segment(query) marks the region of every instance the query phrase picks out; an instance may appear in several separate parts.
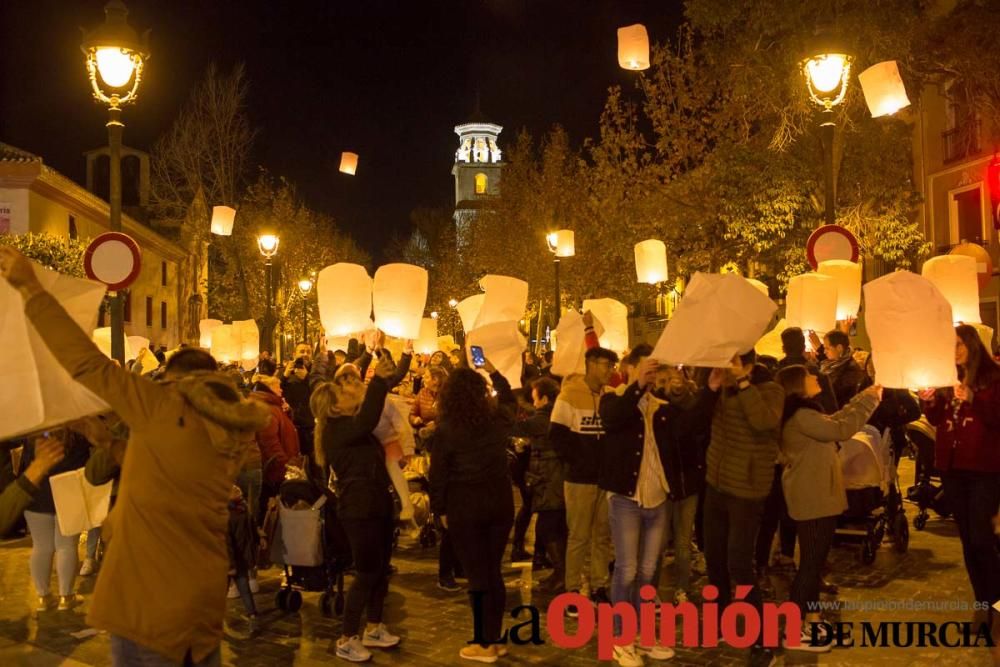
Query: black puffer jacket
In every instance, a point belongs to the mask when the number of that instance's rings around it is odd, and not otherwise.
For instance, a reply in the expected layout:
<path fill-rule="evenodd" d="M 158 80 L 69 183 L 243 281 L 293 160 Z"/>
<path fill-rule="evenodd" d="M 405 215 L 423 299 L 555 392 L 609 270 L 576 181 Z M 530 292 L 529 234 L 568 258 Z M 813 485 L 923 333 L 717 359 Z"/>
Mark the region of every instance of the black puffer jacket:
<path fill-rule="evenodd" d="M 550 404 L 537 409 L 533 416 L 517 425 L 515 435 L 531 439 L 531 454 L 526 482 L 532 488 L 532 511 L 536 512 L 552 510 L 561 510 L 565 508 L 563 485 L 565 478 L 565 466 L 548 438 L 552 405 Z"/>

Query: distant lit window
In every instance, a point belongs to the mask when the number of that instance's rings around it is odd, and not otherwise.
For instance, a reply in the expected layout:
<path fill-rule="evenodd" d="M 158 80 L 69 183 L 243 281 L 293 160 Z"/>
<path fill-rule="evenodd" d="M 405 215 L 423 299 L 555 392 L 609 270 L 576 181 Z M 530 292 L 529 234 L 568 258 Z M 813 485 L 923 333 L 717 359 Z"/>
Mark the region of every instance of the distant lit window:
<path fill-rule="evenodd" d="M 475 176 L 475 194 L 479 195 L 487 193 L 488 179 L 485 173 L 477 173 Z"/>

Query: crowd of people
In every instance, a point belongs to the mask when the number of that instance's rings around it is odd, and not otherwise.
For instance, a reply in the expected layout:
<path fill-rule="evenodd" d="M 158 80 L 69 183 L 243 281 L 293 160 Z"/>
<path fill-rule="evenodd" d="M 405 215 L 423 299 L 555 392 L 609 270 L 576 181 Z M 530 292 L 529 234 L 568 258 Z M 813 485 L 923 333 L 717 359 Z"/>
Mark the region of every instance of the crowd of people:
<path fill-rule="evenodd" d="M 913 393 L 876 386 L 868 360 L 853 348 L 845 327 L 819 335 L 792 328 L 782 333 L 784 359 L 760 357 L 751 349 L 735 356 L 727 369 L 689 369 L 658 364 L 649 345 L 639 344 L 622 357 L 600 346 L 588 312 L 584 372 L 561 378 L 552 375 L 551 354 L 540 359 L 526 351 L 519 390 L 489 362 L 471 368 L 462 349 L 415 356 L 410 345 L 395 359 L 379 334 L 359 336 L 346 351 L 301 343 L 282 368 L 264 354 L 252 372 L 222 367 L 203 349 L 181 348 L 146 373 L 120 368 L 108 360 L 37 281 L 29 263 L 14 250 L 0 249 L 3 276 L 23 295 L 26 313 L 50 350 L 72 377 L 108 403 L 112 413 L 71 423 L 26 440 L 17 477 L 0 494 L 0 534 L 24 515 L 32 536 L 31 572 L 40 612 L 77 605 L 78 537 L 60 533 L 47 476 L 84 467 L 89 482 L 115 484 L 113 508 L 103 525 L 104 556 L 86 621 L 110 633 L 113 664 L 218 665 L 227 597 L 241 599 L 256 633 L 257 568 L 265 517 L 286 477 L 316 478 L 331 489 L 354 563 L 335 655 L 357 663 L 402 642 L 386 625 L 383 612 L 391 580 L 394 533 L 400 521 L 410 522 L 400 470 L 416 457 L 429 458 L 430 511 L 439 530 L 439 588 L 467 592 L 483 616 L 474 641 L 458 651 L 464 660 L 493 664 L 508 654 L 501 640 L 507 601 L 503 572 L 505 557 L 552 571 L 538 586 L 542 593 L 582 592 L 594 603 L 640 604 L 639 590 L 648 584 L 672 592 L 673 603 L 702 603 L 692 570 L 701 557 L 721 607 L 732 602 L 733 586 L 750 586 L 746 602 L 762 607 L 768 568 L 796 568 L 790 594 L 806 621 L 797 650 L 828 651 L 815 602 L 836 590 L 823 577 L 838 518 L 849 507 L 837 449 L 868 423 L 890 434 L 898 451 L 905 443 L 905 424 L 924 414 L 937 429 L 936 463 L 952 504 L 974 597 L 992 603 L 1000 598 L 1000 562 L 993 522 L 1000 506 L 1000 368 L 971 326 L 956 327 L 957 386 Z M 673 658 L 670 646 L 615 646 L 614 659 L 624 667 Z M 748 653 L 749 665 L 773 665 L 775 651 L 759 642 Z M 662 576 L 666 551 L 675 557 L 671 578 Z M 58 597 L 49 590 L 53 559 L 56 564 Z"/>

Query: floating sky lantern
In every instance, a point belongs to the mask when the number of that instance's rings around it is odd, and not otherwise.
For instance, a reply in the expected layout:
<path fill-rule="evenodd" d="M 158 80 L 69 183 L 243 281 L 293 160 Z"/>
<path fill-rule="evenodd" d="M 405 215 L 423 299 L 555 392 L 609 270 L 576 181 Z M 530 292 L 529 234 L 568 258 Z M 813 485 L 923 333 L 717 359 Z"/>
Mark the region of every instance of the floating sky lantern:
<path fill-rule="evenodd" d="M 356 153 L 346 151 L 342 153 L 339 172 L 355 176 L 359 157 Z"/>
<path fill-rule="evenodd" d="M 954 322 L 970 324 L 982 323 L 979 307 L 979 288 L 976 262 L 974 258 L 967 255 L 945 255 L 931 258 L 924 263 L 921 275 L 935 285 L 951 306 Z"/>
<path fill-rule="evenodd" d="M 210 228 L 212 234 L 223 236 L 231 236 L 232 234 L 236 212 L 233 208 L 226 206 L 214 206 L 213 209 Z"/>
<path fill-rule="evenodd" d="M 474 329 L 497 322 L 512 321 L 518 321 L 523 317 L 526 309 L 528 296 L 528 283 L 523 280 L 507 276 L 497 275 L 487 275 L 480 280 L 480 287 L 485 291 L 485 298 L 482 303 L 475 321 Z"/>
<path fill-rule="evenodd" d="M 873 118 L 894 114 L 901 109 L 910 105 L 897 63 L 893 60 L 878 63 L 870 67 L 858 76 L 867 105 Z"/>
<path fill-rule="evenodd" d="M 326 267 L 319 272 L 317 280 L 317 297 L 321 323 L 328 336 L 339 337 L 349 336 L 367 330 L 371 325 L 372 297 L 372 280 L 364 266 L 350 263 L 339 263 Z"/>
<path fill-rule="evenodd" d="M 818 263 L 818 273 L 833 278 L 837 286 L 837 298 L 836 317 L 838 321 L 856 317 L 860 306 L 861 290 L 862 268 L 860 264 L 849 260 L 828 260 Z"/>
<path fill-rule="evenodd" d="M 815 331 L 821 336 L 835 327 L 836 323 L 838 290 L 836 280 L 829 276 L 816 273 L 806 273 L 792 278 L 788 285 L 786 304 L 786 320 L 789 327 L 798 327 L 806 331 Z"/>
<path fill-rule="evenodd" d="M 428 283 L 428 273 L 423 267 L 402 263 L 395 263 L 382 266 L 376 272 L 373 285 L 372 300 L 376 326 L 388 335 L 404 339 L 418 339 L 427 297 Z"/>
<path fill-rule="evenodd" d="M 655 284 L 666 281 L 668 277 L 668 271 L 666 247 L 662 241 L 654 239 L 649 239 L 636 244 L 634 248 L 637 277 L 639 283 Z"/>
<path fill-rule="evenodd" d="M 650 65 L 650 51 L 648 34 L 644 24 L 634 24 L 629 26 L 618 28 L 617 34 L 618 40 L 618 60 L 620 67 L 628 70 L 637 71 L 648 69 Z"/>
<path fill-rule="evenodd" d="M 601 299 L 590 299 L 584 300 L 582 306 L 584 312 L 591 311 L 592 315 L 604 326 L 604 331 L 599 338 L 600 345 L 605 348 L 620 353 L 629 348 L 628 323 L 628 308 L 619 301 L 608 298 Z"/>

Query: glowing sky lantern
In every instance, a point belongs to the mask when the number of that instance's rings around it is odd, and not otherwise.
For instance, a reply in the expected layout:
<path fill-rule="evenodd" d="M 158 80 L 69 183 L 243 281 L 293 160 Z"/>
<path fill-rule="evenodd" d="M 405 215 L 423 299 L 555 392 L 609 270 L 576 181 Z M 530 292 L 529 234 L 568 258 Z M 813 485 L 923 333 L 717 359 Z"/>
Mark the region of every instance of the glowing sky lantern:
<path fill-rule="evenodd" d="M 497 322 L 512 321 L 517 321 L 524 317 L 528 296 L 528 283 L 520 279 L 499 275 L 487 275 L 480 280 L 480 287 L 484 290 L 485 295 L 478 312 L 473 329 Z"/>
<path fill-rule="evenodd" d="M 931 258 L 924 263 L 922 270 L 922 276 L 935 285 L 951 306 L 954 322 L 970 324 L 982 323 L 979 307 L 979 287 L 976 262 L 973 257 L 966 255 L 945 255 Z"/>
<path fill-rule="evenodd" d="M 150 343 L 149 339 L 141 336 L 127 336 L 126 354 L 127 352 L 126 361 L 134 359 L 138 356 L 140 350 L 149 348 Z"/>
<path fill-rule="evenodd" d="M 897 271 L 864 285 L 866 329 L 871 342 L 875 371 L 875 383 L 890 388 L 914 389 L 952 386 L 958 382 L 955 360 L 955 336 L 951 307 L 947 300 L 929 280 L 907 271 Z"/>
<path fill-rule="evenodd" d="M 618 60 L 620 67 L 629 70 L 638 71 L 648 69 L 650 65 L 650 52 L 648 34 L 644 24 L 634 24 L 629 26 L 618 28 L 617 34 L 618 40 Z"/>
<path fill-rule="evenodd" d="M 257 366 L 260 347 L 260 337 L 258 325 L 255 320 L 244 320 L 232 322 L 232 330 L 234 349 L 237 350 L 238 359 L 245 370 L 249 370 Z"/>
<path fill-rule="evenodd" d="M 342 153 L 339 171 L 346 174 L 355 175 L 358 163 L 358 154 L 346 151 Z"/>
<path fill-rule="evenodd" d="M 890 115 L 910 105 L 897 63 L 893 60 L 878 63 L 870 67 L 860 74 L 858 78 L 862 88 L 867 105 L 873 118 Z"/>
<path fill-rule="evenodd" d="M 455 306 L 463 325 L 463 330 L 467 333 L 473 330 L 486 297 L 486 294 L 478 294 L 465 298 Z"/>
<path fill-rule="evenodd" d="M 103 354 L 109 358 L 113 358 L 111 351 L 111 327 L 101 327 L 93 330 L 92 339 L 99 348 Z M 136 354 L 131 348 L 128 339 L 126 339 L 124 349 L 126 361 L 130 359 L 134 359 Z"/>
<path fill-rule="evenodd" d="M 421 322 L 426 303 L 428 286 L 428 273 L 423 267 L 403 263 L 394 263 L 381 266 L 375 273 L 372 300 L 376 326 L 388 335 L 405 339 L 416 339 L 419 335 Z"/>
<path fill-rule="evenodd" d="M 238 343 L 234 336 L 233 325 L 229 324 L 223 324 L 212 329 L 210 351 L 212 355 L 218 362 L 226 364 L 239 360 L 240 350 Z"/>
<path fill-rule="evenodd" d="M 317 296 L 321 323 L 328 336 L 339 337 L 349 336 L 369 329 L 371 325 L 372 295 L 372 280 L 364 266 L 348 263 L 339 263 L 326 267 L 319 272 L 317 280 Z"/>
<path fill-rule="evenodd" d="M 231 236 L 232 234 L 236 212 L 233 208 L 226 206 L 214 206 L 213 209 L 210 228 L 212 234 L 223 236 Z"/>
<path fill-rule="evenodd" d="M 655 284 L 666 281 L 668 277 L 668 271 L 666 247 L 662 241 L 654 239 L 649 239 L 636 244 L 634 248 L 637 277 L 639 283 Z"/>
<path fill-rule="evenodd" d="M 818 263 L 818 273 L 829 276 L 836 281 L 837 289 L 837 298 L 836 317 L 838 321 L 856 317 L 860 306 L 862 271 L 861 264 L 848 260 L 828 260 Z"/>
<path fill-rule="evenodd" d="M 816 273 L 807 273 L 791 278 L 788 284 L 785 319 L 790 327 L 798 327 L 806 331 L 815 331 L 821 336 L 835 327 L 836 323 L 838 290 L 836 280 L 829 276 Z"/>
<path fill-rule="evenodd" d="M 590 311 L 597 320 L 603 325 L 604 331 L 599 337 L 600 345 L 605 348 L 620 353 L 628 349 L 629 345 L 628 326 L 628 307 L 616 300 L 608 298 L 601 299 L 588 299 L 583 301 L 582 307 L 584 312 Z"/>
<path fill-rule="evenodd" d="M 212 344 L 212 331 L 217 327 L 223 324 L 222 320 L 212 319 L 203 319 L 199 321 L 199 343 L 200 347 L 207 350 L 211 348 Z"/>
<path fill-rule="evenodd" d="M 414 351 L 419 354 L 431 354 L 438 350 L 437 320 L 432 318 L 423 318 L 421 321 L 419 335 L 414 344 Z"/>

